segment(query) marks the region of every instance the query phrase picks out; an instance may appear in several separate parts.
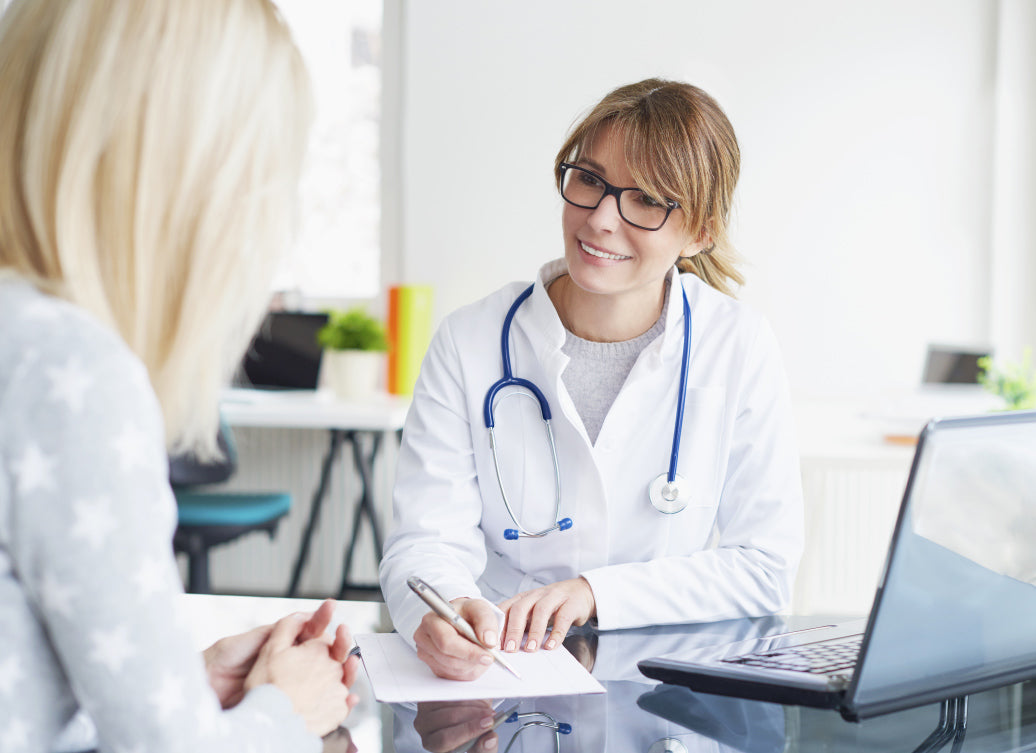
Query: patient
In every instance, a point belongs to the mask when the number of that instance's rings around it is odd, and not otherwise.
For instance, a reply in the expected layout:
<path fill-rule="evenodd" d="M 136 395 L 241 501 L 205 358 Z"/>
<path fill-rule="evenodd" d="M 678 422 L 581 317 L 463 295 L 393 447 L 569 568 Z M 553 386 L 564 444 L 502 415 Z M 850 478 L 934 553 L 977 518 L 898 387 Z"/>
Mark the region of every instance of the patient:
<path fill-rule="evenodd" d="M 0 19 L 0 632 L 0 750 L 50 751 L 64 725 L 81 708 L 93 719 L 103 751 L 316 751 L 357 701 L 348 690 L 358 668 L 345 627 L 325 637 L 334 604 L 217 643 L 200 657 L 177 620 L 176 595 L 182 591 L 170 545 L 177 512 L 167 481 L 167 452 L 191 451 L 213 457 L 219 391 L 260 319 L 278 254 L 289 245 L 294 198 L 311 112 L 308 80 L 300 56 L 272 3 L 266 0 L 16 0 Z"/>

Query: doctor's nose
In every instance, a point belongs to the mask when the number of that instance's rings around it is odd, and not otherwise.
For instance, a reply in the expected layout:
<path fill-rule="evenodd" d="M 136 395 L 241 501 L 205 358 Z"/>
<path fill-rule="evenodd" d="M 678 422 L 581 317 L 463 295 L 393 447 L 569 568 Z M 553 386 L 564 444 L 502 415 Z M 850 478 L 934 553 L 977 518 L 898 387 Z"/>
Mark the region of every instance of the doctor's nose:
<path fill-rule="evenodd" d="M 591 211 L 587 221 L 589 225 L 596 230 L 604 232 L 614 232 L 623 221 L 619 209 L 616 197 L 608 195 L 602 198 L 597 207 Z"/>

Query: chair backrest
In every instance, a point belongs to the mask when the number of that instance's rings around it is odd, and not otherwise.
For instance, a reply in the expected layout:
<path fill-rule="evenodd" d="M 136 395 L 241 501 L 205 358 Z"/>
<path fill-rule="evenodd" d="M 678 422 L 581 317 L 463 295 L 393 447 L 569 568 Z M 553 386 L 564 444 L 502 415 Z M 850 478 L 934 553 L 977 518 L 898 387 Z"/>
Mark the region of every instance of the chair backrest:
<path fill-rule="evenodd" d="M 232 433 L 227 425 L 221 421 L 216 441 L 222 458 L 207 462 L 202 461 L 190 453 L 169 457 L 169 479 L 172 487 L 188 487 L 223 483 L 233 476 L 237 468 L 237 455 Z"/>

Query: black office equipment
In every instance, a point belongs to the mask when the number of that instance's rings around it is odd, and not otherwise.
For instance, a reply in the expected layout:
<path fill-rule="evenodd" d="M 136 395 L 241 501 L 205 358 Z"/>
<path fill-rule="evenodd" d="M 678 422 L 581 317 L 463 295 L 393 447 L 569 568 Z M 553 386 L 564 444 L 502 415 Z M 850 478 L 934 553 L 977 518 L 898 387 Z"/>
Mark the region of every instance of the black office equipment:
<path fill-rule="evenodd" d="M 327 313 L 289 312 L 269 312 L 258 330 L 244 357 L 237 382 L 238 386 L 275 389 L 313 389 L 317 387 L 322 354 L 322 350 L 316 339 L 316 334 L 327 321 Z"/>
<path fill-rule="evenodd" d="M 868 620 L 846 625 L 830 625 L 765 639 L 648 659 L 637 664 L 646 676 L 703 692 L 782 703 L 838 709 L 846 719 L 855 720 L 949 699 L 1036 677 L 1036 472 L 1036 410 L 931 421 L 921 433 L 886 563 Z M 843 639 L 861 633 L 861 645 L 855 665 L 821 672 L 790 670 L 765 665 L 786 659 L 805 645 Z"/>
<path fill-rule="evenodd" d="M 922 381 L 926 385 L 977 385 L 982 371 L 978 363 L 980 359 L 991 355 L 991 348 L 973 348 L 930 344 L 927 349 L 926 358 Z"/>

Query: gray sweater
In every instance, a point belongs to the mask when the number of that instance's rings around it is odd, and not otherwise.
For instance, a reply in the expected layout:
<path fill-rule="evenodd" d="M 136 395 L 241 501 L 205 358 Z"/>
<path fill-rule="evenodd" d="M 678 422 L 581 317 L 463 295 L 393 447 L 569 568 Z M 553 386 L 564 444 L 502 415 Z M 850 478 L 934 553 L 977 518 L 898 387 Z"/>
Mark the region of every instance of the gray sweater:
<path fill-rule="evenodd" d="M 571 358 L 562 375 L 563 382 L 573 401 L 586 430 L 591 444 L 595 444 L 611 407 L 642 351 L 664 332 L 665 324 L 664 315 L 660 315 L 653 326 L 643 334 L 628 341 L 614 342 L 598 342 L 582 339 L 566 329 L 566 339 L 561 351 Z M 666 310 L 669 297 L 669 284 L 665 288 L 662 312 Z"/>
<path fill-rule="evenodd" d="M 0 277 L 0 753 L 49 751 L 78 708 L 83 708 L 96 725 L 100 750 L 118 753 L 180 751 L 317 751 L 321 741 L 307 732 L 286 696 L 272 685 L 254 689 L 234 710 L 222 711 L 187 631 L 177 621 L 176 594 L 182 591 L 170 544 L 177 513 L 168 482 L 162 417 L 144 368 L 118 336 L 79 308 L 40 293 L 26 283 Z"/>

